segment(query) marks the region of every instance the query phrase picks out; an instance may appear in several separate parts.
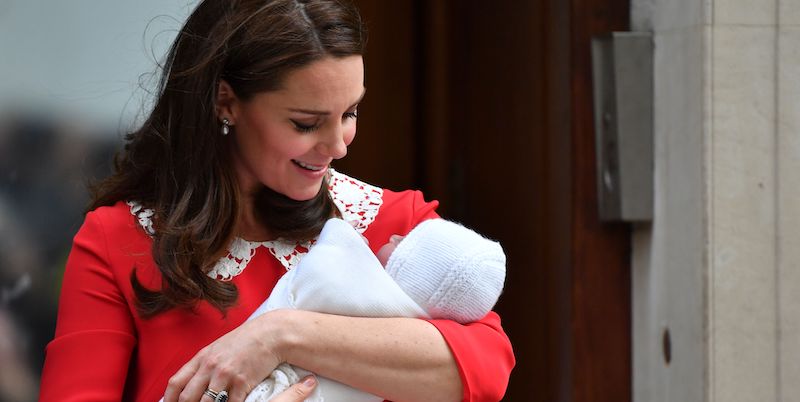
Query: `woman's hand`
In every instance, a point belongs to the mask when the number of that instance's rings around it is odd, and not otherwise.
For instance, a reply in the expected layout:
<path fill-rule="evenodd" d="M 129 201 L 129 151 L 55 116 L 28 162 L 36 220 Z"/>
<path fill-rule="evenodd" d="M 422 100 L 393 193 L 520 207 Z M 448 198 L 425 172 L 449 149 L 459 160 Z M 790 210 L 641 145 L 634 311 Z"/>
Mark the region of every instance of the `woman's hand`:
<path fill-rule="evenodd" d="M 245 323 L 202 349 L 174 375 L 170 378 L 164 397 L 164 402 L 193 401 L 213 402 L 213 398 L 203 393 L 208 389 L 218 392 L 225 390 L 228 394 L 228 402 L 241 402 L 254 387 L 271 373 L 274 368 L 284 361 L 280 353 L 282 346 L 280 317 L 285 314 L 280 311 L 273 311 Z M 300 391 L 295 390 L 287 394 L 286 398 L 293 398 Z M 284 399 L 289 402 L 295 399 Z"/>

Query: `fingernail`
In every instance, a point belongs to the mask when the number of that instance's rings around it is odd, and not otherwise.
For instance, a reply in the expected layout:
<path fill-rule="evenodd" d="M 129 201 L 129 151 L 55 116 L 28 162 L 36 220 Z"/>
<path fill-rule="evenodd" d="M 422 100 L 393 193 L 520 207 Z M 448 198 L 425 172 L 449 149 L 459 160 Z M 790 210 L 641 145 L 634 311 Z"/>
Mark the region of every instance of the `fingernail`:
<path fill-rule="evenodd" d="M 303 381 L 303 385 L 310 388 L 316 385 L 316 380 L 314 376 L 307 376 Z"/>

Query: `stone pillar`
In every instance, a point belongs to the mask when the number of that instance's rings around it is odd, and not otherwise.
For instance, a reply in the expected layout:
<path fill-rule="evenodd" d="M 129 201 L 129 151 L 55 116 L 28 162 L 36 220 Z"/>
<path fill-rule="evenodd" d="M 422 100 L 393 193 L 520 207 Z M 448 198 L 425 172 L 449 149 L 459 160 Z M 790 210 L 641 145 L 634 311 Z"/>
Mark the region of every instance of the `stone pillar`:
<path fill-rule="evenodd" d="M 776 5 L 777 23 L 776 61 L 777 65 L 776 154 L 777 211 L 776 215 L 777 237 L 777 284 L 776 288 L 777 312 L 777 360 L 778 374 L 777 379 L 778 397 L 781 402 L 796 401 L 800 395 L 800 311 L 800 0 L 778 0 Z"/>
<path fill-rule="evenodd" d="M 800 0 L 632 0 L 632 29 L 655 32 L 655 206 L 653 223 L 635 228 L 633 254 L 634 402 L 666 401 L 752 402 L 797 400 L 800 389 L 800 305 Z"/>

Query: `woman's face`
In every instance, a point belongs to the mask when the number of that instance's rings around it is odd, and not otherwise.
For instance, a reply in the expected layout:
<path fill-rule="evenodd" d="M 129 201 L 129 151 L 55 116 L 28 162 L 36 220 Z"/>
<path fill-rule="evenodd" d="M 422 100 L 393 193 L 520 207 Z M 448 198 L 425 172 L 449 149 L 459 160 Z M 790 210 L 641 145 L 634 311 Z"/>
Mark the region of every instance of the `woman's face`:
<path fill-rule="evenodd" d="M 300 201 L 311 199 L 318 193 L 331 161 L 345 156 L 349 145 L 355 138 L 357 107 L 365 92 L 363 62 L 361 55 L 341 58 L 327 57 L 288 74 L 281 89 L 257 94 L 246 102 L 234 98 L 220 109 L 220 121 L 224 116 L 231 121 L 235 171 L 240 185 L 244 194 L 253 194 L 262 184 L 292 199 Z M 226 96 L 221 85 L 221 97 Z"/>

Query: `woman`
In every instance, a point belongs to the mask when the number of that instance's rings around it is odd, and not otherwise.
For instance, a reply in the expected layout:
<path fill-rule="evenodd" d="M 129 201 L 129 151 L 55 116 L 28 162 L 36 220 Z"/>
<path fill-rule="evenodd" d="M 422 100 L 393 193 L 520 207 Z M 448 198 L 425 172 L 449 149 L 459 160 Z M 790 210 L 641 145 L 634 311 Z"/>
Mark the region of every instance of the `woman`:
<path fill-rule="evenodd" d="M 84 224 L 78 233 L 65 272 L 55 339 L 48 346 L 40 397 L 42 401 L 92 400 L 175 401 L 238 401 L 283 361 L 395 401 L 500 400 L 515 360 L 496 313 L 466 326 L 451 321 L 398 318 L 356 318 L 293 310 L 278 310 L 241 324 L 269 294 L 278 279 L 304 255 L 328 218 L 336 215 L 355 223 L 372 245 L 385 244 L 392 234 L 404 235 L 418 223 L 435 216 L 436 202 L 425 202 L 419 192 L 382 190 L 329 169 L 331 161 L 344 157 L 356 130 L 357 106 L 363 96 L 363 29 L 356 9 L 337 0 L 203 0 L 179 34 L 167 58 L 161 91 L 151 115 L 139 130 L 131 134 L 117 160 L 116 173 L 100 184 Z M 279 397 L 286 401 L 301 401 L 311 388 L 301 385 Z"/>

